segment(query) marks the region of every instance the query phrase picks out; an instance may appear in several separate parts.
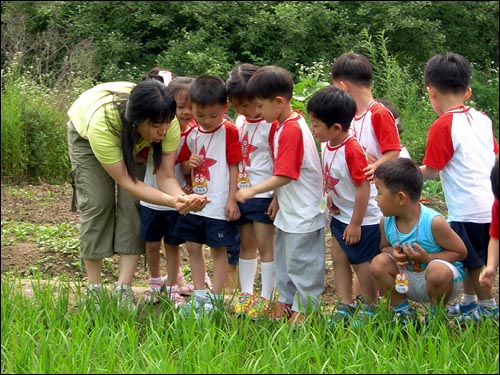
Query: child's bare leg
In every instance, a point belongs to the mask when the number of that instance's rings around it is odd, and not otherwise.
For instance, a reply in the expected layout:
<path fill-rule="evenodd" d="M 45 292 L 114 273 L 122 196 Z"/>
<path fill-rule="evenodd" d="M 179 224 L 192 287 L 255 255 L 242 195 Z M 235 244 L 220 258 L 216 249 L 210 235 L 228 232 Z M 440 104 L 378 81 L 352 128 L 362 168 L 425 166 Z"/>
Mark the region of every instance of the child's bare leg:
<path fill-rule="evenodd" d="M 164 243 L 167 266 L 167 279 L 166 286 L 172 286 L 177 284 L 177 278 L 179 270 L 180 263 L 180 259 L 179 246 L 177 245 L 169 245 Z"/>
<path fill-rule="evenodd" d="M 212 288 L 214 294 L 221 294 L 223 289 L 226 276 L 228 263 L 227 262 L 227 253 L 225 245 L 220 247 L 211 247 L 210 249 L 213 262 L 213 284 Z"/>
<path fill-rule="evenodd" d="M 350 304 L 352 301 L 352 275 L 351 266 L 345 253 L 336 239 L 332 236 L 332 244 L 331 253 L 333 265 L 334 280 L 337 292 L 339 296 L 341 303 Z"/>
<path fill-rule="evenodd" d="M 203 255 L 203 249 L 202 244 L 191 242 L 186 242 L 185 246 L 189 256 L 189 261 L 191 272 L 191 276 L 193 284 L 195 290 L 205 290 L 205 276 L 206 270 L 205 259 Z M 176 269 L 175 275 L 177 275 L 177 271 Z"/>
<path fill-rule="evenodd" d="M 432 305 L 436 307 L 447 303 L 453 292 L 453 274 L 449 267 L 442 263 L 436 262 L 432 262 L 427 267 L 425 272 L 426 284 L 426 289 Z"/>
<path fill-rule="evenodd" d="M 406 294 L 401 294 L 396 291 L 394 287 L 394 283 L 396 275 L 399 271 L 393 258 L 386 254 L 382 253 L 373 258 L 371 265 L 371 273 L 376 285 L 386 297 L 390 298 L 390 302 L 391 306 L 396 306 L 406 300 Z"/>
<path fill-rule="evenodd" d="M 145 253 L 146 251 L 146 260 L 150 274 L 150 278 L 156 278 L 161 277 L 160 266 L 160 255 L 161 241 L 153 242 L 146 242 Z"/>
<path fill-rule="evenodd" d="M 373 278 L 371 275 L 371 264 L 368 262 L 364 262 L 353 266 L 356 275 L 359 283 L 360 290 L 363 295 L 365 303 L 372 304 L 376 304 L 376 286 Z"/>

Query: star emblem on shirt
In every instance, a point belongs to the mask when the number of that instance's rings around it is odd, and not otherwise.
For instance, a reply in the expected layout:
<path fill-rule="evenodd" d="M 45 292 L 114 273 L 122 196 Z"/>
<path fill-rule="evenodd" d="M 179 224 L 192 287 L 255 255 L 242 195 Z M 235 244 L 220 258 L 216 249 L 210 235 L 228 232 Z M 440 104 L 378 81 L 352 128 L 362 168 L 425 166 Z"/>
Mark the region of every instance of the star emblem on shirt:
<path fill-rule="evenodd" d="M 251 166 L 250 155 L 250 154 L 256 150 L 257 150 L 257 147 L 250 144 L 248 140 L 248 132 L 245 134 L 241 143 L 241 147 L 243 158 L 245 165 Z"/>
<path fill-rule="evenodd" d="M 210 173 L 209 168 L 217 163 L 216 159 L 208 158 L 206 156 L 206 150 L 204 145 L 203 145 L 200 151 L 200 155 L 203 159 L 202 165 L 197 169 L 207 178 L 205 179 L 210 180 Z"/>

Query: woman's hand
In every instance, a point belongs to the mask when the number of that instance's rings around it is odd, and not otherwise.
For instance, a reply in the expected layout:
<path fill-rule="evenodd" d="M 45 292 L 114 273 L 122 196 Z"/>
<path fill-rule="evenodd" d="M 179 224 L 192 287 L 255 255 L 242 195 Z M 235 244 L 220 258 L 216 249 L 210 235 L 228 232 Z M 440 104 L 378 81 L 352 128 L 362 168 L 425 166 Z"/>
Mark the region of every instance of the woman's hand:
<path fill-rule="evenodd" d="M 195 194 L 184 194 L 176 196 L 176 204 L 175 206 L 177 210 L 181 215 L 185 215 L 192 211 L 196 212 L 202 210 L 210 201 L 206 196 Z"/>

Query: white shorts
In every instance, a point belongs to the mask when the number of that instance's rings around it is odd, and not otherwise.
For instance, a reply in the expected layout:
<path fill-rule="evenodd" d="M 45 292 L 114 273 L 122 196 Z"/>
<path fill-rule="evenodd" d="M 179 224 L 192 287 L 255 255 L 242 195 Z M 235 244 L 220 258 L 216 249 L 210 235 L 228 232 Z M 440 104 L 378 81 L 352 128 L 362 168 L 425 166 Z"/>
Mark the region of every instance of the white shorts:
<path fill-rule="evenodd" d="M 409 289 L 406 294 L 407 298 L 413 301 L 427 303 L 431 301 L 427 293 L 425 276 L 427 268 L 423 272 L 417 272 L 407 271 L 409 283 Z M 452 271 L 453 277 L 452 281 L 453 287 L 453 291 L 449 299 L 450 302 L 457 297 L 462 292 L 463 286 L 463 281 L 459 270 L 451 263 L 447 261 L 439 259 L 435 259 L 428 263 L 439 262 L 444 264 Z M 389 256 L 394 259 L 390 253 L 382 253 Z"/>

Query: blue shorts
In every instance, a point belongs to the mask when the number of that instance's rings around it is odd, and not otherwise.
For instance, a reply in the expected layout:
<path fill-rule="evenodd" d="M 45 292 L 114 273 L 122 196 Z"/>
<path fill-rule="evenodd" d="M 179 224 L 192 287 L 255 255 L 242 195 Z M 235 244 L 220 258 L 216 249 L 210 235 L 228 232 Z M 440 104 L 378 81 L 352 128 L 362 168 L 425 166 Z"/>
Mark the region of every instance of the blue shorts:
<path fill-rule="evenodd" d="M 356 245 L 347 245 L 342 238 L 344 231 L 347 226 L 348 225 L 332 217 L 330 224 L 330 228 L 332 235 L 334 235 L 336 239 L 347 256 L 350 264 L 358 264 L 370 261 L 377 255 L 380 253 L 380 245 L 381 237 L 379 224 L 361 226 L 361 239 Z"/>
<path fill-rule="evenodd" d="M 173 230 L 176 222 L 180 216 L 179 211 L 169 210 L 157 210 L 141 205 L 140 204 L 141 227 L 141 239 L 146 242 L 158 242 L 163 238 L 164 242 L 170 245 L 178 245 L 184 243 L 185 241 L 172 235 Z"/>
<path fill-rule="evenodd" d="M 227 250 L 228 264 L 231 265 L 238 265 L 239 263 L 240 247 L 240 239 L 239 232 L 240 231 L 236 230 L 236 234 L 234 240 L 233 245 L 229 246 L 227 246 Z"/>
<path fill-rule="evenodd" d="M 464 268 L 475 267 L 480 267 L 486 264 L 487 256 L 487 250 L 490 237 L 489 232 L 490 223 L 455 222 L 451 220 L 450 224 L 451 228 L 457 233 L 464 242 L 467 249 L 467 257 L 462 262 Z"/>
<path fill-rule="evenodd" d="M 252 198 L 243 203 L 237 202 L 241 213 L 241 217 L 235 221 L 236 225 L 241 225 L 250 223 L 255 222 L 253 221 L 268 224 L 273 224 L 273 222 L 270 218 L 268 214 L 266 213 L 271 202 L 272 202 L 272 198 Z"/>
<path fill-rule="evenodd" d="M 187 215 L 179 217 L 176 223 L 172 234 L 186 241 L 193 242 L 201 244 L 205 244 L 212 247 L 230 246 L 234 244 L 235 234 L 237 228 L 234 222 L 229 222 L 225 220 L 215 219 L 193 214 L 187 214 Z"/>

